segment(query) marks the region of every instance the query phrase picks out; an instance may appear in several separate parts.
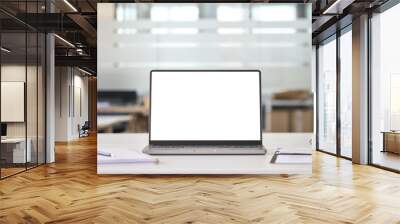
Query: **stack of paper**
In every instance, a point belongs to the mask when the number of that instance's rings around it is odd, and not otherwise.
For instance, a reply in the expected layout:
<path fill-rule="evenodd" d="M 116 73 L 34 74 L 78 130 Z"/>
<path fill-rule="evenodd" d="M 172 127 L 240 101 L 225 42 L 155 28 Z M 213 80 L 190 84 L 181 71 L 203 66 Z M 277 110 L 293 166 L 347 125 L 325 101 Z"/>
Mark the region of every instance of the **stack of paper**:
<path fill-rule="evenodd" d="M 146 154 L 144 154 L 140 152 L 124 150 L 122 151 L 121 149 L 121 152 L 115 152 L 111 153 L 111 156 L 98 155 L 97 158 L 97 163 L 100 164 L 111 164 L 130 163 L 158 163 L 158 159 Z"/>

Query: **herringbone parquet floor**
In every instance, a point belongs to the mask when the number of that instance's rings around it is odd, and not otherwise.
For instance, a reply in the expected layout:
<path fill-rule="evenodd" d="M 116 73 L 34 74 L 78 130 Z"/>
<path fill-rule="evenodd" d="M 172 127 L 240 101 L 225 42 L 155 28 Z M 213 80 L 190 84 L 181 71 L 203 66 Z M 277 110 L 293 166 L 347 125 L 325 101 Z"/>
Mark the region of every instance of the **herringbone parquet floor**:
<path fill-rule="evenodd" d="M 369 223 L 373 224 L 400 223 L 400 175 L 371 167 L 354 165 L 345 160 L 321 153 L 315 153 L 312 176 L 297 175 L 285 176 L 129 176 L 97 176 L 96 171 L 96 140 L 94 136 L 83 140 L 66 144 L 57 144 L 56 163 L 40 167 L 7 179 L 0 181 L 0 223 L 173 223 L 309 223 Z"/>

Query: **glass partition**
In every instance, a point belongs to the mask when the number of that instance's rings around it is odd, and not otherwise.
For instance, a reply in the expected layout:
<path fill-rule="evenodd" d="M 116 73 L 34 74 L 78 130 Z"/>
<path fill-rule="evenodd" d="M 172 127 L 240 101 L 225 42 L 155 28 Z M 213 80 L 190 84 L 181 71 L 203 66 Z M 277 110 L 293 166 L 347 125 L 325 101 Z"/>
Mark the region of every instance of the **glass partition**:
<path fill-rule="evenodd" d="M 1 177 L 6 177 L 22 171 L 26 170 L 26 162 L 31 162 L 31 154 L 30 141 L 27 141 L 26 104 L 25 105 L 26 93 L 26 77 L 27 71 L 26 60 L 27 56 L 26 47 L 26 34 L 23 30 L 22 32 L 2 32 L 1 35 L 1 92 L 1 104 L 0 108 L 1 112 L 2 136 L 1 143 L 1 160 L 2 162 Z"/>
<path fill-rule="evenodd" d="M 0 11 L 0 41 L 1 53 L 0 62 L 1 72 L 0 78 L 1 84 L 0 103 L 1 134 L 0 155 L 0 178 L 4 178 L 36 166 L 45 163 L 45 65 L 46 56 L 45 47 L 46 42 L 45 35 L 36 29 L 13 17 L 12 14 L 5 14 Z M 10 9 L 14 9 L 16 13 L 44 13 L 44 1 L 33 1 L 29 2 L 23 1 L 15 2 L 9 1 L 0 3 L 1 7 L 7 7 Z"/>

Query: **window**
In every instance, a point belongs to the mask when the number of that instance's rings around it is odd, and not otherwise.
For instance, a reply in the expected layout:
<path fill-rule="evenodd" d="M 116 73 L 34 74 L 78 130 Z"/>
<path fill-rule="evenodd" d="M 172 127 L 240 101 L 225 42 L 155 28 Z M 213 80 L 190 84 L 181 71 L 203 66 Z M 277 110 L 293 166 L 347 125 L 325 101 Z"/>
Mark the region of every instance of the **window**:
<path fill-rule="evenodd" d="M 351 30 L 341 35 L 340 40 L 340 122 L 341 120 L 340 129 L 340 143 L 341 141 L 340 151 L 342 156 L 350 158 L 352 157 L 352 34 Z"/>
<path fill-rule="evenodd" d="M 317 109 L 318 119 L 317 130 L 318 138 L 318 149 L 342 157 L 350 159 L 352 158 L 352 77 L 352 28 L 351 25 L 340 30 L 340 36 L 333 35 L 319 45 L 318 52 L 318 80 L 317 84 L 318 92 L 318 104 Z"/>
<path fill-rule="evenodd" d="M 319 46 L 318 51 L 318 62 L 319 66 L 318 73 L 318 90 L 319 94 L 318 99 L 318 120 L 319 118 L 318 127 L 318 146 L 320 150 L 326 151 L 332 153 L 336 153 L 336 135 L 337 131 L 336 126 L 336 76 L 336 39 L 334 39 L 329 42 L 325 44 Z"/>
<path fill-rule="evenodd" d="M 390 126 L 390 130 L 400 130 L 400 102 L 399 98 L 400 94 L 400 73 L 398 74 L 391 74 L 390 79 Z"/>
<path fill-rule="evenodd" d="M 371 123 L 370 128 L 372 144 L 371 152 L 370 156 L 373 164 L 397 170 L 400 170 L 400 132 L 400 107 L 399 103 L 400 93 L 400 66 L 398 54 L 400 51 L 400 30 L 398 24 L 400 20 L 400 5 L 397 5 L 379 14 L 374 15 L 371 20 L 372 48 L 371 63 L 372 67 L 371 78 L 371 96 L 370 103 L 371 107 L 370 116 Z"/>

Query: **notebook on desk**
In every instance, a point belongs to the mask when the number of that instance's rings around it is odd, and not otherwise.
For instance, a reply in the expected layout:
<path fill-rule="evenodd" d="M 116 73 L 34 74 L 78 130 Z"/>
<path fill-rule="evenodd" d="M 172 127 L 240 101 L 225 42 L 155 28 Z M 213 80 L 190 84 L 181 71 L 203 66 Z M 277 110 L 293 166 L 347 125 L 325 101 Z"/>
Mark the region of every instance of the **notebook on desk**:
<path fill-rule="evenodd" d="M 286 164 L 311 164 L 312 162 L 312 154 L 308 152 L 288 152 L 277 150 L 274 154 L 271 160 L 271 163 L 281 164 L 285 163 Z"/>
<path fill-rule="evenodd" d="M 149 155 L 134 151 L 130 150 L 125 150 L 121 152 L 115 152 L 107 154 L 108 153 L 98 153 L 97 158 L 97 163 L 100 164 L 115 164 L 136 163 L 159 163 L 158 159 Z"/>

